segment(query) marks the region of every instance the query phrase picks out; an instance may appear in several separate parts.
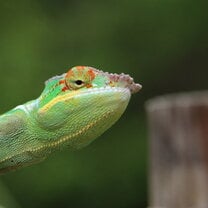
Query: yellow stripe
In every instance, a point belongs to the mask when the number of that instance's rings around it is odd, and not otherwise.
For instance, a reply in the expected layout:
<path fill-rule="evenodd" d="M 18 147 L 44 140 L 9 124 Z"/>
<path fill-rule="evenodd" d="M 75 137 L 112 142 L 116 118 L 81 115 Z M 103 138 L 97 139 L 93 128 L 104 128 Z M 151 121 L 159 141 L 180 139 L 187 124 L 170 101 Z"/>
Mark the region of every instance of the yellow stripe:
<path fill-rule="evenodd" d="M 67 100 L 70 99 L 76 95 L 80 93 L 81 92 L 76 91 L 72 91 L 72 92 L 62 95 L 60 95 L 53 99 L 41 108 L 40 107 L 40 112 L 44 112 L 47 111 L 52 107 L 59 102 L 62 102 Z"/>

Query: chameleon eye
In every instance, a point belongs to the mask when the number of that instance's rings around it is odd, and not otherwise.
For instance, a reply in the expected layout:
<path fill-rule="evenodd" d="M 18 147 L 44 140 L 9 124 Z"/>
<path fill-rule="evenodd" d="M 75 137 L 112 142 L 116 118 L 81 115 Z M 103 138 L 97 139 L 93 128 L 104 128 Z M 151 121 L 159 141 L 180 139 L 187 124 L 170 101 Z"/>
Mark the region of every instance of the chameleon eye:
<path fill-rule="evenodd" d="M 72 87 L 76 89 L 77 88 L 78 89 L 85 86 L 86 84 L 83 80 L 79 79 L 77 80 L 70 81 L 72 82 L 71 85 Z"/>
<path fill-rule="evenodd" d="M 84 82 L 81 80 L 76 80 L 75 83 L 77 85 L 82 85 Z"/>
<path fill-rule="evenodd" d="M 95 74 L 92 68 L 84 66 L 78 66 L 70 69 L 67 73 L 65 77 L 66 81 L 66 84 L 69 89 L 79 89 L 83 87 L 85 87 L 89 88 L 91 85 L 92 80 L 95 78 Z"/>

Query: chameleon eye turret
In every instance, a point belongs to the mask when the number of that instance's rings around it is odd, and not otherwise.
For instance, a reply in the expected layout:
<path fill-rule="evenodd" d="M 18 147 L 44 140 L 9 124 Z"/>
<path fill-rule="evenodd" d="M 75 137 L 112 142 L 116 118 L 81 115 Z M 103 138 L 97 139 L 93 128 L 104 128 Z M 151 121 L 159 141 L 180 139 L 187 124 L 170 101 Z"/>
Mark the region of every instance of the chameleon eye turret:
<path fill-rule="evenodd" d="M 46 81 L 44 90 L 38 98 L 17 107 L 0 116 L 0 173 L 3 173 L 36 163 L 41 161 L 48 157 L 53 152 L 64 148 L 73 149 L 79 149 L 89 144 L 95 139 L 102 134 L 118 120 L 125 110 L 132 94 L 137 92 L 141 89 L 141 85 L 134 82 L 133 78 L 123 73 L 119 75 L 101 71 L 92 67 L 84 66 L 77 66 L 72 68 L 66 73 L 52 78 Z"/>
<path fill-rule="evenodd" d="M 67 73 L 65 77 L 66 81 L 66 84 L 69 89 L 78 89 L 84 87 L 91 87 L 91 83 L 94 78 L 95 78 L 95 74 L 92 68 L 90 67 L 81 66 L 77 66 L 70 69 Z"/>

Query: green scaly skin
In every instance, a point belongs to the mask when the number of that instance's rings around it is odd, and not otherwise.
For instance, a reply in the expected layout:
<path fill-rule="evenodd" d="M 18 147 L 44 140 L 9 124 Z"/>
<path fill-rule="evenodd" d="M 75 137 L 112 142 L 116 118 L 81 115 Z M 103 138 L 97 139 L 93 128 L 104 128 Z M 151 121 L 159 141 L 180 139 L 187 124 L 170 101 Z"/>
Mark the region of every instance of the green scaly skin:
<path fill-rule="evenodd" d="M 78 149 L 87 145 L 99 136 L 116 122 L 125 110 L 132 93 L 135 93 L 141 89 L 141 85 L 134 83 L 133 79 L 128 75 L 122 74 L 112 74 L 101 71 L 91 67 L 82 66 L 78 66 L 72 68 L 65 74 L 51 78 L 45 84 L 45 88 L 41 95 L 35 100 L 30 101 L 11 110 L 0 116 L 0 173 L 2 173 L 35 163 L 42 161 L 53 151 L 65 148 L 74 149 Z"/>

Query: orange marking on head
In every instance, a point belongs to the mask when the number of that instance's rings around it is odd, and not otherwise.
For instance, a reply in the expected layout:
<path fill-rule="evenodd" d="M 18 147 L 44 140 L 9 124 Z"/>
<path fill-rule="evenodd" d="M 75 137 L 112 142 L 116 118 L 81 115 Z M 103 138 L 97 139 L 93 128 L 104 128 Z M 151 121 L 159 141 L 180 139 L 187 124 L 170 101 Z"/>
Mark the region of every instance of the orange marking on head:
<path fill-rule="evenodd" d="M 65 86 L 65 87 L 62 88 L 62 91 L 64 92 L 69 89 Z"/>
<path fill-rule="evenodd" d="M 89 68 L 88 73 L 91 79 L 91 81 L 95 78 L 95 74 L 93 70 L 91 68 L 90 70 Z"/>
<path fill-rule="evenodd" d="M 86 67 L 84 66 L 76 66 L 76 69 L 78 70 L 82 70 Z"/>
<path fill-rule="evenodd" d="M 111 81 L 110 81 L 109 85 L 112 87 L 116 86 L 115 85 L 115 83 Z"/>
<path fill-rule="evenodd" d="M 87 88 L 91 88 L 92 86 L 92 84 L 87 84 L 86 86 Z"/>
<path fill-rule="evenodd" d="M 68 78 L 74 75 L 73 71 L 70 69 L 67 73 L 65 77 Z"/>
<path fill-rule="evenodd" d="M 59 84 L 65 84 L 65 80 L 61 80 L 60 79 Z"/>

